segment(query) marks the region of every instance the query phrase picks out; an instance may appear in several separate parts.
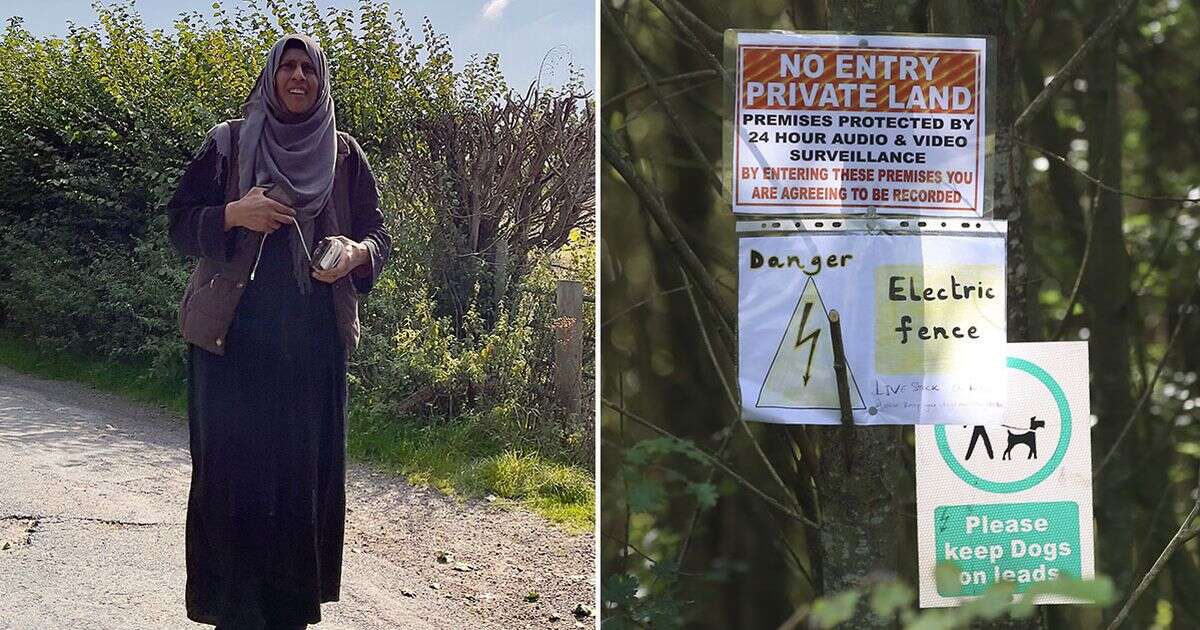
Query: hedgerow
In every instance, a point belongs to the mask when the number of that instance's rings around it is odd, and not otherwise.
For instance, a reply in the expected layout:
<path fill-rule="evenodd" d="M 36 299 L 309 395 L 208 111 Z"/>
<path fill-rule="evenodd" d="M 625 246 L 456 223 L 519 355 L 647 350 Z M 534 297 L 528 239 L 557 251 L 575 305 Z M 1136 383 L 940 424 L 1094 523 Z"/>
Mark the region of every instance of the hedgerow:
<path fill-rule="evenodd" d="M 405 149 L 420 141 L 421 122 L 450 112 L 464 115 L 510 98 L 495 55 L 470 59 L 457 71 L 448 40 L 427 19 L 415 30 L 385 5 L 366 0 L 356 10 L 320 9 L 313 3 L 270 2 L 231 12 L 214 3 L 212 12 L 181 14 L 170 29 L 149 29 L 130 4 L 96 5 L 96 24 L 71 27 L 64 37 L 35 37 L 14 17 L 0 35 L 0 329 L 52 347 L 146 367 L 147 378 L 183 382 L 185 349 L 175 325 L 179 301 L 193 263 L 168 245 L 164 208 L 182 171 L 213 124 L 237 116 L 270 45 L 286 31 L 306 32 L 319 40 L 331 60 L 338 128 L 354 135 L 366 151 L 382 193 L 382 207 L 395 242 L 388 268 L 360 307 L 365 335 L 352 360 L 352 399 L 373 414 L 388 413 L 395 422 L 476 422 L 506 448 L 532 449 L 578 463 L 591 462 L 590 424 L 564 425 L 549 393 L 554 280 L 569 277 L 592 287 L 594 248 L 589 221 L 582 223 L 565 246 L 531 251 L 515 297 L 484 326 L 478 312 L 468 312 L 463 327 L 435 315 L 437 260 L 431 250 L 449 207 L 435 207 L 404 192 L 411 184 Z M 576 85 L 542 92 L 550 99 L 571 99 Z M 590 349 L 584 355 L 585 371 L 594 374 Z M 589 110 L 580 105 L 576 116 L 581 122 Z"/>

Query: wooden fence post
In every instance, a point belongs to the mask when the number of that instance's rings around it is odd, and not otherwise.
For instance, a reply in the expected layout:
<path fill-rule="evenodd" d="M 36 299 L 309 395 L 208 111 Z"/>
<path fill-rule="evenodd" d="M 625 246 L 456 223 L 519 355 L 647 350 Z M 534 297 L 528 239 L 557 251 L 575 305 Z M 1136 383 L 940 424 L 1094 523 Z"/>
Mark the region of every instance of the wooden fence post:
<path fill-rule="evenodd" d="M 582 353 L 583 332 L 582 327 L 582 314 L 583 286 L 581 282 L 568 280 L 558 280 L 556 286 L 556 295 L 557 315 L 553 325 L 555 338 L 554 353 L 554 391 L 556 400 L 566 413 L 563 425 L 568 426 L 578 421 L 581 409 Z"/>

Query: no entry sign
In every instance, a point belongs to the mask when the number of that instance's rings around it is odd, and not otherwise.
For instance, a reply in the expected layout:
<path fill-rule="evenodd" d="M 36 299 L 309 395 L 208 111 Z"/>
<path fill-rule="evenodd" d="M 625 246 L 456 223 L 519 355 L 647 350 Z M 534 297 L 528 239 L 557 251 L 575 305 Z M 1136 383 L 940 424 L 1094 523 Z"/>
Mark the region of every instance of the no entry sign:
<path fill-rule="evenodd" d="M 856 424 L 949 423 L 970 417 L 982 422 L 1000 422 L 1004 398 L 1005 314 L 1005 222 L 999 221 L 814 220 L 739 222 L 739 382 L 745 419 L 781 423 L 837 424 L 840 413 L 829 312 L 839 311 L 847 366 L 850 406 Z"/>
<path fill-rule="evenodd" d="M 1086 342 L 1008 344 L 1008 395 L 1004 423 L 999 426 L 954 425 L 916 428 L 916 455 L 920 601 L 922 607 L 954 606 L 1002 581 L 1013 582 L 1019 594 L 1035 584 L 1065 577 L 1094 578 L 1088 360 Z M 934 568 L 940 563 L 951 563 L 957 577 L 953 584 L 937 584 Z M 1039 596 L 1037 603 L 1080 603 L 1075 599 L 1058 596 Z"/>
<path fill-rule="evenodd" d="M 734 213 L 759 214 L 812 213 L 829 214 L 866 212 L 984 217 L 989 179 L 985 168 L 987 49 L 986 38 L 731 31 L 735 82 L 731 165 Z"/>

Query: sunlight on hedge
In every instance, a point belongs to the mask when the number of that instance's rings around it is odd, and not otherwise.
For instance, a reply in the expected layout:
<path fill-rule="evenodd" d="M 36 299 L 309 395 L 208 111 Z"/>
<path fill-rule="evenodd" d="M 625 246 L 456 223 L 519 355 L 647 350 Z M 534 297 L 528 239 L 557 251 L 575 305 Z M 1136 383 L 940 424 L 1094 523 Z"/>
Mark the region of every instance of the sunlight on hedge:
<path fill-rule="evenodd" d="M 97 5 L 97 23 L 73 26 L 65 37 L 35 37 L 14 17 L 0 35 L 0 330 L 49 348 L 139 367 L 161 382 L 182 383 L 185 349 L 177 329 L 178 304 L 193 262 L 178 255 L 168 244 L 164 208 L 183 169 L 212 125 L 237 116 L 268 47 L 287 30 L 310 33 L 330 55 L 338 128 L 354 135 L 366 151 L 381 190 L 381 205 L 394 241 L 390 261 L 372 292 L 360 304 L 363 340 L 351 360 L 352 413 L 372 420 L 352 424 L 351 447 L 372 459 L 415 470 L 426 468 L 435 485 L 451 487 L 449 471 L 425 464 L 428 452 L 452 459 L 461 469 L 511 448 L 572 466 L 591 467 L 591 395 L 583 402 L 587 418 L 566 424 L 551 395 L 555 280 L 572 279 L 594 286 L 594 233 L 576 230 L 561 250 L 534 250 L 515 276 L 518 290 L 493 323 L 473 311 L 465 315 L 464 331 L 434 313 L 439 290 L 435 244 L 453 209 L 428 207 L 402 195 L 411 170 L 401 149 L 419 141 L 419 121 L 436 114 L 473 111 L 508 94 L 495 54 L 467 60 L 458 71 L 448 39 L 426 20 L 413 27 L 382 3 L 365 0 L 355 9 L 322 9 L 312 2 L 268 2 L 266 6 L 181 14 L 170 29 L 148 29 L 131 3 Z M 439 448 L 436 440 L 419 439 L 427 427 L 440 438 L 455 424 L 478 446 L 474 454 Z M 583 91 L 577 83 L 545 90 L 561 99 Z M 592 352 L 584 352 L 584 370 L 594 377 Z M 584 330 L 595 329 L 590 307 L 585 308 Z M 583 496 L 574 490 L 561 490 L 572 502 Z"/>

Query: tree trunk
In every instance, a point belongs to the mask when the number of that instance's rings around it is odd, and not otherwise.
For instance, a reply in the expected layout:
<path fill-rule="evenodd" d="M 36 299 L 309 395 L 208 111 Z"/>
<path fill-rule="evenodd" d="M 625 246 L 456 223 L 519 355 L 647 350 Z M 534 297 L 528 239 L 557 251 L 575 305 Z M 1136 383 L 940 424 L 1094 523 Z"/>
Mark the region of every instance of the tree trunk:
<path fill-rule="evenodd" d="M 1022 153 L 1009 128 L 1021 109 L 1016 43 L 1010 35 L 1006 2 L 999 0 L 977 3 L 959 3 L 936 0 L 929 5 L 928 17 L 914 12 L 914 3 L 892 0 L 862 0 L 829 5 L 831 30 L 866 31 L 907 30 L 908 18 L 936 32 L 991 35 L 997 37 L 996 92 L 991 102 L 996 109 L 996 150 L 993 157 L 995 218 L 1008 220 L 1008 327 L 1010 340 L 1028 339 L 1032 314 L 1036 322 L 1036 301 L 1027 298 L 1031 293 L 1026 258 L 1031 246 L 1025 207 Z M 901 530 L 896 503 L 903 494 L 895 486 L 901 475 L 902 433 L 894 427 L 830 428 L 819 430 L 821 450 L 820 476 L 824 586 L 827 592 L 858 586 L 871 571 L 892 570 L 898 565 L 897 550 L 912 548 L 897 538 Z M 986 626 L 990 628 L 1041 628 L 1040 615 L 1028 620 L 1001 620 Z M 873 618 L 867 610 L 859 609 L 853 627 L 886 626 L 888 621 Z"/>
<path fill-rule="evenodd" d="M 894 573 L 899 563 L 900 550 L 914 547 L 899 539 L 903 528 L 897 502 L 905 493 L 897 487 L 904 478 L 901 453 L 905 446 L 900 427 L 877 426 L 873 427 L 814 427 L 820 450 L 817 484 L 821 504 L 822 588 L 826 594 L 863 586 L 871 573 Z M 884 31 L 907 30 L 907 3 L 896 0 L 854 0 L 828 4 L 829 29 L 840 31 Z M 890 627 L 891 620 L 877 618 L 864 603 L 846 627 Z"/>
<path fill-rule="evenodd" d="M 1092 252 L 1103 252 L 1088 261 L 1082 288 L 1082 294 L 1089 328 L 1093 407 L 1098 419 L 1094 434 L 1096 442 L 1092 452 L 1097 460 L 1105 455 L 1115 443 L 1132 410 L 1129 350 L 1129 315 L 1132 306 L 1130 263 L 1124 240 L 1122 202 L 1118 194 L 1101 191 L 1092 212 Z M 1122 118 L 1118 104 L 1117 48 L 1118 39 L 1115 33 L 1108 42 L 1101 43 L 1085 64 L 1086 93 L 1082 99 L 1088 145 L 1087 160 L 1091 176 L 1117 187 L 1121 186 L 1122 164 Z M 1096 480 L 1097 540 L 1137 541 L 1143 538 L 1134 526 L 1132 507 L 1136 500 L 1129 483 L 1132 473 L 1132 454 L 1137 452 L 1137 431 L 1127 434 L 1118 452 Z M 1112 577 L 1118 589 L 1127 592 L 1132 586 L 1134 560 L 1132 544 L 1108 546 L 1098 558 L 1100 571 Z M 1088 32 L 1113 11 L 1116 0 L 1104 0 L 1093 4 Z M 1144 627 L 1135 615 L 1133 627 Z"/>

